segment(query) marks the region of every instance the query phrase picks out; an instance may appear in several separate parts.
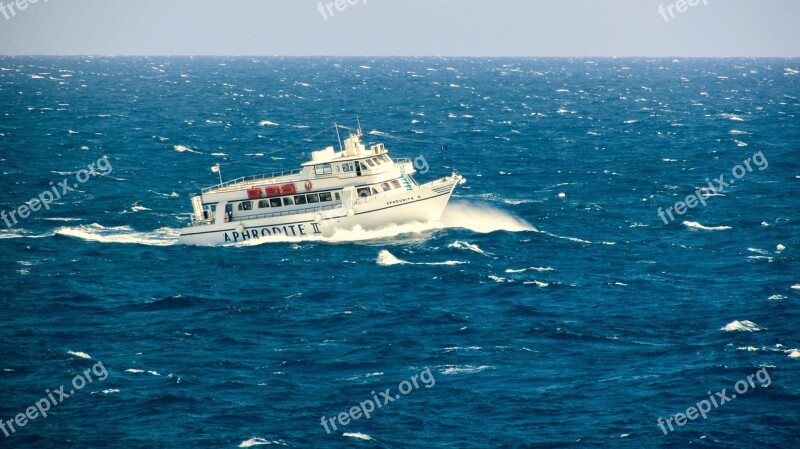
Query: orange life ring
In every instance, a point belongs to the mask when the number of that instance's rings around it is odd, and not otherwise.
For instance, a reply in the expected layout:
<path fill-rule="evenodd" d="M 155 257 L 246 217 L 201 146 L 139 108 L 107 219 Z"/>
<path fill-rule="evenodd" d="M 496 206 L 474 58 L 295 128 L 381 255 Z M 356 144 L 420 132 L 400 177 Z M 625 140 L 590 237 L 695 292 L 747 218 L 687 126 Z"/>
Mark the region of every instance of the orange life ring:
<path fill-rule="evenodd" d="M 305 188 L 308 192 L 309 191 L 312 189 L 313 185 L 310 181 L 306 181 L 305 184 Z"/>

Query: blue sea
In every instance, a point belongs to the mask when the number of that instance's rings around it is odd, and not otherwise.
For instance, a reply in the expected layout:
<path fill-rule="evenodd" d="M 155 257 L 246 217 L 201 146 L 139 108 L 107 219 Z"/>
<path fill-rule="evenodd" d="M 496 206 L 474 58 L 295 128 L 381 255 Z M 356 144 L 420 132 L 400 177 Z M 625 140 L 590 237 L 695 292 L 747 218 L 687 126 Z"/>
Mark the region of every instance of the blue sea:
<path fill-rule="evenodd" d="M 0 223 L 0 448 L 38 448 L 795 448 L 800 440 L 800 59 L 616 59 L 0 57 L 0 209 L 9 221 Z M 223 179 L 297 168 L 315 150 L 338 143 L 332 123 L 363 128 L 366 142 L 385 142 L 392 156 L 423 159 L 429 171 L 416 175 L 420 183 L 458 172 L 469 180 L 456 191 L 440 222 L 397 225 L 374 231 L 351 230 L 324 241 L 296 240 L 230 247 L 178 246 L 177 233 L 191 221 L 191 197 L 220 179 L 209 168 L 219 163 Z"/>

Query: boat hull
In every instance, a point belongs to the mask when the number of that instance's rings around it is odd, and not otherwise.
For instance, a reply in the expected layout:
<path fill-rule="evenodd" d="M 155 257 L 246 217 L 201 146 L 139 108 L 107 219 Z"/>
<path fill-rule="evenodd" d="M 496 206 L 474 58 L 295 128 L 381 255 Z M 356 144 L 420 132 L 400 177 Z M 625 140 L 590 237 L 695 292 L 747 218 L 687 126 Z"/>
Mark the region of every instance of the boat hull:
<path fill-rule="evenodd" d="M 308 239 L 322 239 L 330 237 L 338 230 L 376 230 L 392 224 L 422 223 L 439 220 L 456 186 L 462 178 L 456 175 L 401 194 L 360 198 L 352 204 L 345 205 L 332 209 L 265 218 L 188 227 L 181 232 L 179 243 L 192 245 L 211 246 L 233 245 L 256 241 L 281 241 L 287 238 Z"/>

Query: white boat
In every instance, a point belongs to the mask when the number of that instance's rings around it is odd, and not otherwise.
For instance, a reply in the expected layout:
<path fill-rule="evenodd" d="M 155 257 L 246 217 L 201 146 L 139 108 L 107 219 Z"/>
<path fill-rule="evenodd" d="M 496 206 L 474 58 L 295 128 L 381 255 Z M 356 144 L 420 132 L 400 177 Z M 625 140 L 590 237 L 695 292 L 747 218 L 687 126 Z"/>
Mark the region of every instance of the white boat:
<path fill-rule="evenodd" d="M 231 245 L 249 241 L 267 239 L 330 237 L 339 229 L 368 231 L 381 228 L 391 224 L 422 223 L 439 220 L 456 186 L 465 182 L 464 178 L 456 173 L 421 185 L 414 179 L 415 165 L 410 159 L 391 159 L 384 144 L 379 143 L 366 148 L 361 141 L 362 134 L 360 129 L 344 141 L 344 147 L 337 151 L 331 146 L 312 153 L 312 159 L 302 164 L 299 170 L 240 178 L 203 189 L 201 194 L 192 198 L 193 213 L 191 225 L 181 231 L 179 243 L 210 246 Z"/>

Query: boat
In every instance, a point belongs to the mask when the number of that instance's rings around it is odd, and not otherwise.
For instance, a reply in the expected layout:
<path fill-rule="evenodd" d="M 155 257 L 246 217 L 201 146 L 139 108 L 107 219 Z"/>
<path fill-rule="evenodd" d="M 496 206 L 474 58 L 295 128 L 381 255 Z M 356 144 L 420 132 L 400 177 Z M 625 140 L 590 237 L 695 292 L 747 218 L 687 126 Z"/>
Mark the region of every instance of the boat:
<path fill-rule="evenodd" d="M 368 149 L 361 140 L 363 134 L 359 126 L 335 151 L 333 146 L 312 152 L 310 161 L 301 164 L 301 169 L 239 178 L 218 184 L 201 190 L 200 194 L 191 198 L 193 211 L 190 225 L 181 230 L 179 240 L 181 244 L 208 246 L 234 245 L 263 240 L 330 238 L 339 230 L 366 231 L 379 229 L 391 224 L 426 223 L 440 219 L 457 185 L 465 183 L 466 179 L 455 172 L 448 176 L 422 184 L 413 177 L 418 169 L 429 168 L 423 157 L 392 159 L 383 143 L 371 144 Z"/>

